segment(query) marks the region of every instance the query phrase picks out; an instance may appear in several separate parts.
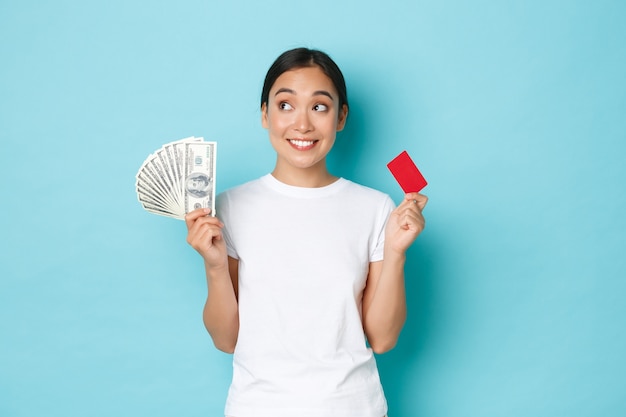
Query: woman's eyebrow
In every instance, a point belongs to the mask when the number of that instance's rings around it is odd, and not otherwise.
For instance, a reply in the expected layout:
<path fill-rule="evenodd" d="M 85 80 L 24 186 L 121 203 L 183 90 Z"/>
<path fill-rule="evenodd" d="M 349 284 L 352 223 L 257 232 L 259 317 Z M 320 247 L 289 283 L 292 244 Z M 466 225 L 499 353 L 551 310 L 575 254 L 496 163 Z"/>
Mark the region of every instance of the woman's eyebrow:
<path fill-rule="evenodd" d="M 323 90 L 318 90 L 313 93 L 313 96 L 319 95 L 323 95 L 326 96 L 332 100 L 334 100 L 333 96 L 327 91 Z"/>
<path fill-rule="evenodd" d="M 292 89 L 286 88 L 281 88 L 276 91 L 275 96 L 276 96 L 282 93 L 286 93 L 294 95 L 297 95 L 296 91 Z M 332 100 L 334 100 L 333 97 L 328 91 L 324 90 L 320 90 L 313 92 L 312 96 L 323 95 L 328 97 Z"/>
<path fill-rule="evenodd" d="M 281 88 L 277 90 L 274 96 L 276 96 L 282 93 L 287 93 L 291 94 L 296 95 L 296 93 L 294 90 L 287 88 Z"/>

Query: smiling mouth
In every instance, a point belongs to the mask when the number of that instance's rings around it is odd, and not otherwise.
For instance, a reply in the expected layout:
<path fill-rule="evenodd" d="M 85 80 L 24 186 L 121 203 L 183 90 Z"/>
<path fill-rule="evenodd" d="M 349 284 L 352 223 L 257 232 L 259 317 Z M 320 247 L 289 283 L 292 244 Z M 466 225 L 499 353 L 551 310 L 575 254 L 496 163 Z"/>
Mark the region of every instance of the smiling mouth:
<path fill-rule="evenodd" d="M 292 146 L 293 147 L 299 150 L 307 150 L 313 147 L 318 141 L 316 140 L 308 140 L 292 139 L 288 139 L 288 141 Z"/>

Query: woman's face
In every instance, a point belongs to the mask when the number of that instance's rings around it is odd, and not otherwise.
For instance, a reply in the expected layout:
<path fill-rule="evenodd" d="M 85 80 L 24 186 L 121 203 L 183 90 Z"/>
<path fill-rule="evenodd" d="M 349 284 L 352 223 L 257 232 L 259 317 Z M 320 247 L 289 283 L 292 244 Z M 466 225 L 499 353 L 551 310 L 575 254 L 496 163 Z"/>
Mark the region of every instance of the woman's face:
<path fill-rule="evenodd" d="M 326 172 L 325 158 L 335 142 L 336 132 L 342 130 L 345 124 L 347 113 L 347 105 L 340 109 L 338 95 L 332 82 L 319 67 L 306 67 L 285 72 L 279 76 L 270 90 L 267 104 L 262 105 L 262 124 L 268 131 L 271 143 L 278 155 L 276 170 L 286 172 L 303 169 L 319 169 Z"/>

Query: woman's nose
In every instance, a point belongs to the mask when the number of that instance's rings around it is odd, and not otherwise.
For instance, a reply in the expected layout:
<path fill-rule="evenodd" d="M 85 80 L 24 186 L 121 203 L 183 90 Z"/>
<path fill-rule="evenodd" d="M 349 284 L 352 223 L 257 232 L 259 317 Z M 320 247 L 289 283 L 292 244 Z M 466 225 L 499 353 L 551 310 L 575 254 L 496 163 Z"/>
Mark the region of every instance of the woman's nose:
<path fill-rule="evenodd" d="M 302 133 L 312 131 L 312 125 L 311 121 L 310 116 L 306 110 L 302 111 L 299 111 L 296 116 L 295 125 L 296 130 Z"/>

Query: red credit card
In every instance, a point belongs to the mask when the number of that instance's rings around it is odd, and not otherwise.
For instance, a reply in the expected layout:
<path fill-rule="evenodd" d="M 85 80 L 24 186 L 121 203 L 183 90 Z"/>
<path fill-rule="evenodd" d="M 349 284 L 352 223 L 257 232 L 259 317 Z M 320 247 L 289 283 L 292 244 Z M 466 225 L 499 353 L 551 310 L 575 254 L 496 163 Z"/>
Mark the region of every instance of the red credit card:
<path fill-rule="evenodd" d="M 419 192 L 421 190 L 427 185 L 427 182 L 418 169 L 406 151 L 404 151 L 392 160 L 387 166 L 405 193 Z"/>

